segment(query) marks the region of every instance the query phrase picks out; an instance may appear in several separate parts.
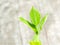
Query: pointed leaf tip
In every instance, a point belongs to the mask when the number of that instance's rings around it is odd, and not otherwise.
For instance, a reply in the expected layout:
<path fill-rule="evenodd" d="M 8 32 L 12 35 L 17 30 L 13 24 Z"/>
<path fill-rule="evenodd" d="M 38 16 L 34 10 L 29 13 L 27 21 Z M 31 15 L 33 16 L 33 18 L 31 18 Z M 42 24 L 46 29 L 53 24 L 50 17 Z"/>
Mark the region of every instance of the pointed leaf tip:
<path fill-rule="evenodd" d="M 30 17 L 31 21 L 34 25 L 38 25 L 40 21 L 41 16 L 40 15 L 39 11 L 32 6 L 32 8 L 30 12 Z"/>
<path fill-rule="evenodd" d="M 27 25 L 35 32 L 36 32 L 36 28 L 34 24 L 33 24 L 21 17 L 20 16 L 20 21 L 21 21 Z"/>
<path fill-rule="evenodd" d="M 48 15 L 47 13 L 42 19 L 40 25 L 40 30 L 41 30 L 47 19 Z"/>

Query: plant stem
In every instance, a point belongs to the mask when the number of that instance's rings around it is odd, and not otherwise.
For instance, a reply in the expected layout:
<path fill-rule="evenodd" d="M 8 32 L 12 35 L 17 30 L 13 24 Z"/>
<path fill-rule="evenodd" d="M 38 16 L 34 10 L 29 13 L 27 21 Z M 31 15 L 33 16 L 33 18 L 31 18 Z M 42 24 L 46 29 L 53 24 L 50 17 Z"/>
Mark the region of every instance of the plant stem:
<path fill-rule="evenodd" d="M 35 34 L 33 38 L 33 41 L 39 41 L 39 34 Z"/>

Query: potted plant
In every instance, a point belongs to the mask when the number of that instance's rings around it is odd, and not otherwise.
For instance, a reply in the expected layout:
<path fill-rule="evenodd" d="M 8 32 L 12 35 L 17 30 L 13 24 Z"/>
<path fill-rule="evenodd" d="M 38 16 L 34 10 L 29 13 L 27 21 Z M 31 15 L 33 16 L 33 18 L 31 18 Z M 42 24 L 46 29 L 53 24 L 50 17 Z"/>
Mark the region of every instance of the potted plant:
<path fill-rule="evenodd" d="M 19 18 L 20 20 L 21 21 L 27 25 L 34 31 L 35 35 L 34 34 L 33 39 L 28 43 L 31 45 L 42 45 L 41 41 L 39 40 L 39 36 L 40 32 L 42 29 L 42 28 L 46 21 L 48 16 L 47 14 L 43 17 L 41 17 L 41 15 L 39 11 L 33 7 L 32 8 L 30 12 L 30 23 L 29 21 L 24 19 L 24 18 L 21 17 Z"/>

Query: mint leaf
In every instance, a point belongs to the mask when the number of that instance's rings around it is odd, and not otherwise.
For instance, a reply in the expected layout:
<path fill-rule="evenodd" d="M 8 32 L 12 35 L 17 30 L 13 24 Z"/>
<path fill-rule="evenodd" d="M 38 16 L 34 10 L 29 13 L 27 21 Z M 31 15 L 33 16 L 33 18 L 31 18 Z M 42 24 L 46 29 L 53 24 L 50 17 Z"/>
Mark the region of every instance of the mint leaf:
<path fill-rule="evenodd" d="M 20 16 L 20 21 L 21 21 L 27 25 L 33 30 L 35 31 L 33 32 L 36 32 L 36 28 L 34 24 L 32 24 L 28 21 L 21 17 Z"/>
<path fill-rule="evenodd" d="M 48 15 L 47 13 L 41 20 L 40 23 L 40 30 L 41 30 L 47 19 Z"/>
<path fill-rule="evenodd" d="M 39 11 L 37 10 L 33 7 L 32 8 L 30 12 L 30 17 L 31 21 L 34 25 L 38 25 L 40 21 L 41 16 L 40 15 Z"/>

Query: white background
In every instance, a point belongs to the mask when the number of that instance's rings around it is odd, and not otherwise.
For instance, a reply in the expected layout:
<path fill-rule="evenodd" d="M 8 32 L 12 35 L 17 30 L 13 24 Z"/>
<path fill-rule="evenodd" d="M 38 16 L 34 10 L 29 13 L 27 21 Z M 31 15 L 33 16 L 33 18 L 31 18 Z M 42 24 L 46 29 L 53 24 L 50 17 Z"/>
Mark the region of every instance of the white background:
<path fill-rule="evenodd" d="M 42 41 L 42 45 L 60 45 L 60 0 L 0 0 L 0 45 L 29 45 L 28 41 L 32 39 L 32 37 L 34 34 L 34 33 L 31 29 L 21 22 L 19 20 L 20 15 L 21 16 L 28 20 L 29 20 L 29 12 L 32 6 L 33 6 L 41 12 L 42 16 L 44 16 L 47 12 L 49 14 L 48 18 L 40 34 L 40 40 Z"/>

